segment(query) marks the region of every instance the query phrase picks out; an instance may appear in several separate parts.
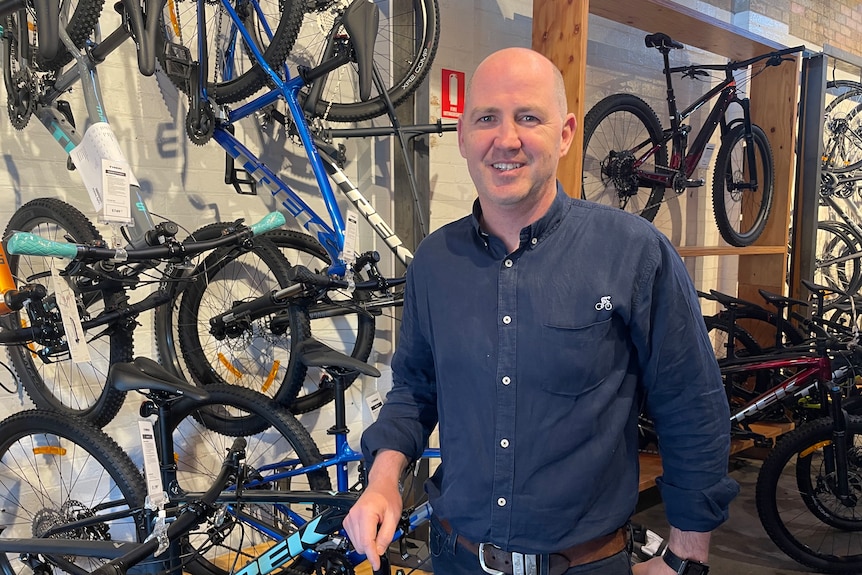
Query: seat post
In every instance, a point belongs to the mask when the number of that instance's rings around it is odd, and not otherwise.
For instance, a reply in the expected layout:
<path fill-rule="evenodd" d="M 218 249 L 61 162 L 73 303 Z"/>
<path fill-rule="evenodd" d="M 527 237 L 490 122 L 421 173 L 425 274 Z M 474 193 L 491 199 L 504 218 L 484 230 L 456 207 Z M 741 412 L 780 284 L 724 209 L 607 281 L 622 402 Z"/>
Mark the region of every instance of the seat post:
<path fill-rule="evenodd" d="M 344 370 L 337 368 L 330 368 L 326 371 L 333 379 L 333 386 L 335 413 L 335 424 L 328 429 L 327 433 L 331 435 L 346 434 L 350 431 L 346 424 L 346 410 L 345 399 L 346 389 L 345 378 L 352 373 L 352 370 Z"/>

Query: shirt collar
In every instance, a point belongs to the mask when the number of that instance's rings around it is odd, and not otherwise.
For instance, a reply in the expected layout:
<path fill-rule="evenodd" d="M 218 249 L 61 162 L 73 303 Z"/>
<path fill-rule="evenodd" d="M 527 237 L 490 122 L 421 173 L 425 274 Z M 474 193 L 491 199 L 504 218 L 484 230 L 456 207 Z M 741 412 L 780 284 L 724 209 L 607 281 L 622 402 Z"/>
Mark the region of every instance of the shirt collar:
<path fill-rule="evenodd" d="M 523 249 L 535 246 L 556 229 L 572 205 L 571 198 L 567 195 L 558 180 L 555 198 L 545 215 L 538 220 L 520 231 L 520 245 Z M 471 220 L 475 232 L 486 247 L 491 236 L 480 227 L 482 210 L 478 197 L 473 204 Z"/>

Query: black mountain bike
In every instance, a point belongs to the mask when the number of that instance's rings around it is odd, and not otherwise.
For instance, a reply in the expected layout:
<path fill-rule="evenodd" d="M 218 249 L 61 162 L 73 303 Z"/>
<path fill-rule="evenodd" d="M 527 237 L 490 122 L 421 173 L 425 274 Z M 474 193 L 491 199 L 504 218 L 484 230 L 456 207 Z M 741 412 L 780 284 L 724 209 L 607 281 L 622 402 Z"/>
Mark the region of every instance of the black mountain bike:
<path fill-rule="evenodd" d="M 717 227 L 727 243 L 740 247 L 751 245 L 763 232 L 772 205 L 774 174 L 772 149 L 763 130 L 751 122 L 749 100 L 738 95 L 735 73 L 761 61 L 765 64 L 751 76 L 791 59 L 784 56 L 804 49 L 799 47 L 767 53 L 747 60 L 718 65 L 669 66 L 669 51 L 684 47 L 664 33 L 646 35 L 646 46 L 658 49 L 664 60 L 670 128 L 664 129 L 652 108 L 642 98 L 629 94 L 613 94 L 601 100 L 585 115 L 584 128 L 583 197 L 587 200 L 619 207 L 653 221 L 669 187 L 677 196 L 689 188 L 703 186 L 705 181 L 692 177 L 716 128 L 720 128 L 721 142 L 716 161 L 713 182 L 713 206 Z M 671 75 L 677 73 L 693 79 L 709 76 L 709 70 L 720 70 L 726 72 L 723 80 L 685 109 L 678 111 Z M 693 128 L 682 122 L 712 98 L 717 99 L 705 122 L 689 146 L 688 137 Z M 726 113 L 733 102 L 739 104 L 743 113 L 741 118 L 728 120 Z M 671 142 L 670 160 L 666 147 Z"/>

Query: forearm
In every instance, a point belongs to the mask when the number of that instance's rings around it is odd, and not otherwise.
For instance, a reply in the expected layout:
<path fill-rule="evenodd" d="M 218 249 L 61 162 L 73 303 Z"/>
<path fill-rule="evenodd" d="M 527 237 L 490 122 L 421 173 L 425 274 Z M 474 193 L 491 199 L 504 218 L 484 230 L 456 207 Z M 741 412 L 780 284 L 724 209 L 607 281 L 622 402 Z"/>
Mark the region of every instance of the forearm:
<path fill-rule="evenodd" d="M 401 452 L 389 449 L 382 449 L 377 455 L 369 472 L 368 481 L 368 487 L 380 489 L 385 489 L 398 488 L 399 481 L 409 462 L 407 457 Z"/>
<path fill-rule="evenodd" d="M 708 563 L 709 545 L 711 536 L 710 532 L 683 531 L 671 526 L 668 541 L 668 547 L 679 557 L 685 559 L 692 559 L 704 563 Z"/>

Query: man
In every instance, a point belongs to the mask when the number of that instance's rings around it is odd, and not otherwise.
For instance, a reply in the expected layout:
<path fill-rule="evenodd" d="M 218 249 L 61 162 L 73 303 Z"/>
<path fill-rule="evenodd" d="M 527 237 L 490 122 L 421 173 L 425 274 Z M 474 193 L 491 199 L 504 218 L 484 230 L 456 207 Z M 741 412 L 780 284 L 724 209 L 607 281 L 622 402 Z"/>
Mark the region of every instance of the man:
<path fill-rule="evenodd" d="M 375 570 L 394 532 L 402 507 L 399 479 L 409 462 L 417 458 L 438 421 L 442 463 L 426 486 L 433 509 L 431 545 L 435 574 L 496 572 L 516 573 L 630 573 L 625 527 L 638 499 L 637 415 L 644 401 L 659 432 L 665 475 L 658 480 L 671 526 L 668 546 L 676 558 L 693 564 L 678 571 L 692 573 L 708 559 L 709 532 L 727 518 L 727 507 L 739 488 L 726 474 L 729 445 L 729 410 L 692 283 L 672 246 L 649 222 L 622 211 L 570 198 L 556 185 L 555 172 L 576 135 L 576 119 L 567 110 L 562 76 L 549 60 L 530 50 L 512 47 L 492 54 L 477 67 L 467 91 L 465 112 L 458 124 L 459 146 L 478 194 L 472 215 L 442 228 L 422 242 L 410 267 L 399 345 L 393 363 L 393 387 L 377 421 L 363 435 L 363 451 L 371 464 L 367 489 L 343 523 L 357 549 L 367 554 Z M 678 569 L 671 555 L 636 565 L 636 574 L 672 574 Z"/>

